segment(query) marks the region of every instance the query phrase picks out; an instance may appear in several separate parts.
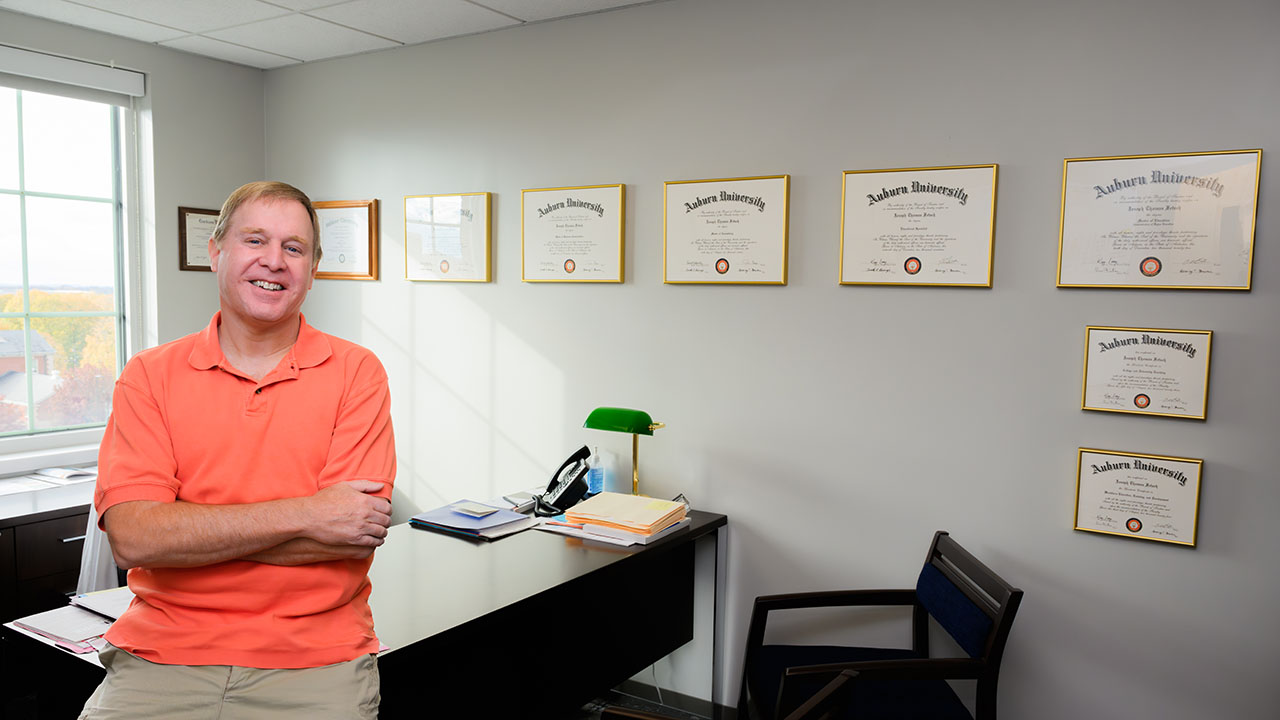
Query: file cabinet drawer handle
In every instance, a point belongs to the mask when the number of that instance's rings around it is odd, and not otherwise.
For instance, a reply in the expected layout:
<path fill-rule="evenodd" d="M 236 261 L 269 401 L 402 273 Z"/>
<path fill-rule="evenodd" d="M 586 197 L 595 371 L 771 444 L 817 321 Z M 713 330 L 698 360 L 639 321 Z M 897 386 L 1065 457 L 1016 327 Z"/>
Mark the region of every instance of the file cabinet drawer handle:
<path fill-rule="evenodd" d="M 73 542 L 82 541 L 86 539 L 86 534 L 81 534 L 81 535 L 73 537 L 62 538 L 61 541 L 63 543 L 69 543 Z"/>

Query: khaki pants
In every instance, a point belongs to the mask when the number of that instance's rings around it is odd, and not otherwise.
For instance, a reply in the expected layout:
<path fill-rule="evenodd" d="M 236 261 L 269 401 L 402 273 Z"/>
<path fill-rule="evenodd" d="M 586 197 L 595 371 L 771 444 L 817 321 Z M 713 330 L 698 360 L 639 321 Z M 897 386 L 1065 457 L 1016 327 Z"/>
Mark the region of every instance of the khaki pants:
<path fill-rule="evenodd" d="M 264 669 L 229 666 L 187 666 L 155 664 L 108 645 L 99 656 L 108 674 L 86 704 L 79 720 L 116 720 L 146 718 L 173 720 L 245 720 L 295 718 L 345 720 L 378 718 L 379 680 L 376 657 L 369 654 L 345 663 L 306 669 Z"/>

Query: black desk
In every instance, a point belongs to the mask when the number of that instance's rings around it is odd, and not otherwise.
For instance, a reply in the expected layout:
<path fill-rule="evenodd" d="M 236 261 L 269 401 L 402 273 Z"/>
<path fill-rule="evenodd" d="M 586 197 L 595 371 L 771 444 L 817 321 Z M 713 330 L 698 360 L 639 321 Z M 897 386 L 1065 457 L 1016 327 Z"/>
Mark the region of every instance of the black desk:
<path fill-rule="evenodd" d="M 371 602 L 377 635 L 391 649 L 378 658 L 382 681 L 382 719 L 412 717 L 553 718 L 571 716 L 576 709 L 683 645 L 693 637 L 695 541 L 717 542 L 717 530 L 726 525 L 726 516 L 694 511 L 691 527 L 647 546 L 619 547 L 533 530 L 485 544 L 401 525 L 391 528 L 387 543 L 377 551 L 370 575 L 373 583 Z M 101 676 L 101 668 L 4 628 L 6 638 L 21 647 L 33 664 L 45 664 L 63 707 L 82 704 Z"/>
<path fill-rule="evenodd" d="M 383 718 L 419 716 L 426 707 L 444 717 L 546 718 L 566 715 L 683 645 L 693 637 L 694 546 L 701 537 L 714 541 L 717 529 L 726 524 L 726 516 L 694 511 L 690 528 L 648 546 L 612 546 L 540 531 L 528 531 L 490 543 L 478 543 L 404 526 L 393 527 L 386 543 L 374 557 L 371 600 L 378 637 L 392 649 L 380 657 Z"/>

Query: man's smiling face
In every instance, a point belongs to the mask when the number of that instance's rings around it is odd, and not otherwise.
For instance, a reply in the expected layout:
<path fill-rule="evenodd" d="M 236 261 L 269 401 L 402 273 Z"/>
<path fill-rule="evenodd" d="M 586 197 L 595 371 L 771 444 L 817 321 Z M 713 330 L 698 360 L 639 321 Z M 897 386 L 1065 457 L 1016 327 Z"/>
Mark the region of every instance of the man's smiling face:
<path fill-rule="evenodd" d="M 260 198 L 244 204 L 235 211 L 220 247 L 210 242 L 211 266 L 217 274 L 223 318 L 263 332 L 295 321 L 313 281 L 315 270 L 313 266 L 314 248 L 313 227 L 306 209 L 297 201 Z"/>

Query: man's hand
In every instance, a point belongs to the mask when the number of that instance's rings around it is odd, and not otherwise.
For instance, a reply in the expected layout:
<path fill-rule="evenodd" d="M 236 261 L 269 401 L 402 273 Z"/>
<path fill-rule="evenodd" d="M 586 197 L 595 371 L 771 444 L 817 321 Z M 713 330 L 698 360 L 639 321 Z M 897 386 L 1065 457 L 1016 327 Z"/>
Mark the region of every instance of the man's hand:
<path fill-rule="evenodd" d="M 303 535 L 325 545 L 344 546 L 377 547 L 384 543 L 391 518 L 391 502 L 373 494 L 384 489 L 383 483 L 369 480 L 350 480 L 326 487 L 305 500 L 311 518 Z"/>
<path fill-rule="evenodd" d="M 293 566 L 333 560 L 361 560 L 371 556 L 375 548 L 384 543 L 390 521 L 391 503 L 373 494 L 383 489 L 383 483 L 366 480 L 351 480 L 330 486 L 305 499 L 312 517 L 309 521 L 304 535 L 259 552 L 248 555 L 242 559 L 271 564 Z"/>

